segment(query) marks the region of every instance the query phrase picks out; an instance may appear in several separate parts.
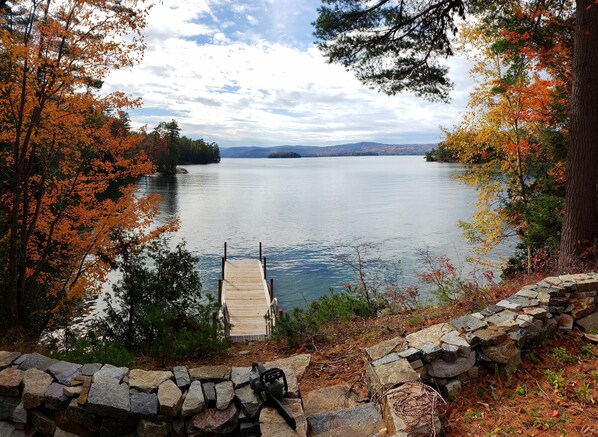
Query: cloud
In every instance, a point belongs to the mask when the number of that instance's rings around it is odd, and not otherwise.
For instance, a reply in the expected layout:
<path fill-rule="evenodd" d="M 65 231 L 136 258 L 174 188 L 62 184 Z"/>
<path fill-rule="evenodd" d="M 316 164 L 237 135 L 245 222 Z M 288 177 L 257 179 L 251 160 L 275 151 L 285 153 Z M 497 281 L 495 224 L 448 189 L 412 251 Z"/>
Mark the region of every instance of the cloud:
<path fill-rule="evenodd" d="M 130 114 L 134 125 L 149 124 L 149 129 L 164 119 L 166 114 L 176 116 L 184 135 L 216 142 L 222 146 L 291 144 L 328 145 L 340 142 L 375 141 L 395 143 L 434 142 L 439 140 L 439 125 L 450 126 L 458 122 L 458 113 L 464 109 L 471 83 L 467 78 L 468 62 L 461 59 L 451 60 L 451 76 L 456 85 L 451 105 L 427 102 L 408 94 L 390 97 L 367 88 L 341 66 L 327 63 L 312 42 L 310 21 L 314 21 L 319 0 L 265 0 L 248 3 L 206 0 L 183 2 L 166 0 L 152 11 L 146 36 L 148 45 L 143 62 L 129 71 L 114 72 L 106 79 L 106 91 L 123 89 L 132 94 L 142 97 L 146 108 L 159 108 L 161 111 L 135 111 Z"/>

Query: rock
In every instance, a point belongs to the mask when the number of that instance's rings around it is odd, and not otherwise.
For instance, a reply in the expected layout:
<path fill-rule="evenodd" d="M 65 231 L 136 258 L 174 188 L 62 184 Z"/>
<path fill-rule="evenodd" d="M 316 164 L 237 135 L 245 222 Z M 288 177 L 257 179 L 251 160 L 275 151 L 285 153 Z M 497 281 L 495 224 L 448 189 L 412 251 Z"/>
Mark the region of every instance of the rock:
<path fill-rule="evenodd" d="M 512 341 L 506 341 L 502 343 L 495 346 L 488 346 L 482 347 L 482 351 L 485 355 L 487 357 L 494 362 L 502 364 L 507 364 L 515 355 L 519 355 L 520 351 Z"/>
<path fill-rule="evenodd" d="M 101 437 L 110 437 L 125 436 L 130 437 L 135 436 L 135 434 L 137 423 L 137 419 L 130 418 L 128 419 L 103 418 L 101 423 L 100 432 Z"/>
<path fill-rule="evenodd" d="M 39 432 L 43 434 L 47 434 L 52 435 L 56 429 L 56 425 L 54 421 L 44 414 L 39 411 L 31 411 L 31 421 L 34 429 Z"/>
<path fill-rule="evenodd" d="M 484 320 L 489 324 L 499 327 L 503 327 L 507 330 L 515 329 L 519 327 L 515 319 L 517 317 L 517 313 L 507 309 L 505 310 L 488 317 Z"/>
<path fill-rule="evenodd" d="M 241 404 L 242 406 L 242 410 L 246 417 L 253 420 L 258 418 L 262 405 L 260 400 L 253 390 L 249 385 L 245 385 L 240 387 L 235 390 L 235 395 Z"/>
<path fill-rule="evenodd" d="M 262 435 L 260 430 L 260 426 L 259 421 L 252 421 L 250 422 L 241 422 L 239 425 L 239 437 L 254 437 Z"/>
<path fill-rule="evenodd" d="M 173 377 L 173 373 L 169 371 L 147 371 L 139 369 L 132 369 L 129 373 L 129 388 L 148 393 L 157 390 L 159 385 Z"/>
<path fill-rule="evenodd" d="M 483 328 L 487 327 L 487 323 L 479 318 L 472 315 L 467 315 L 450 321 L 450 324 L 455 330 L 460 331 L 471 332 Z"/>
<path fill-rule="evenodd" d="M 440 345 L 429 343 L 421 345 L 417 348 L 422 352 L 422 356 L 425 361 L 430 362 L 434 361 L 440 358 L 443 354 L 443 350 Z"/>
<path fill-rule="evenodd" d="M 11 423 L 3 421 L 0 421 L 0 436 L 5 437 L 18 437 L 25 436 L 25 433 L 16 429 L 14 425 Z"/>
<path fill-rule="evenodd" d="M 392 352 L 396 350 L 400 350 L 405 343 L 405 339 L 402 337 L 396 337 L 391 339 L 383 341 L 373 346 L 366 348 L 366 353 L 371 361 L 375 361 Z"/>
<path fill-rule="evenodd" d="M 595 313 L 580 319 L 575 322 L 582 327 L 586 332 L 589 332 L 593 330 L 598 330 L 598 313 Z"/>
<path fill-rule="evenodd" d="M 408 420 L 397 413 L 396 409 L 392 406 L 396 403 L 403 406 L 408 410 L 410 406 L 420 410 L 422 405 L 417 401 L 427 396 L 427 392 L 422 385 L 407 384 L 390 391 L 386 396 L 383 405 L 383 415 L 387 430 L 388 436 L 414 437 L 440 435 L 441 428 L 441 424 L 436 411 L 429 411 L 427 415 L 423 413 L 416 422 L 414 419 Z M 429 428 L 432 423 L 435 429 Z M 431 406 L 431 401 L 425 404 Z"/>
<path fill-rule="evenodd" d="M 184 418 L 180 417 L 179 418 L 172 422 L 173 433 L 178 437 L 182 437 L 185 436 L 185 422 Z"/>
<path fill-rule="evenodd" d="M 23 373 L 23 392 L 22 397 L 25 409 L 31 409 L 42 405 L 46 391 L 52 382 L 52 377 L 48 374 L 35 368 L 30 368 Z"/>
<path fill-rule="evenodd" d="M 190 386 L 184 401 L 182 405 L 181 415 L 185 417 L 191 415 L 196 414 L 200 412 L 207 407 L 206 405 L 202 388 L 202 384 L 198 381 L 193 381 Z"/>
<path fill-rule="evenodd" d="M 530 326 L 531 326 L 534 321 L 534 317 L 530 315 L 526 314 L 519 314 L 516 318 L 516 320 L 521 328 L 526 328 Z"/>
<path fill-rule="evenodd" d="M 172 380 L 167 380 L 160 385 L 158 389 L 158 394 L 159 412 L 164 415 L 172 417 L 177 416 L 181 408 L 183 402 L 182 393 L 181 391 Z"/>
<path fill-rule="evenodd" d="M 561 314 L 559 318 L 557 319 L 558 327 L 560 330 L 567 331 L 571 331 L 573 328 L 574 321 L 573 317 L 567 314 Z"/>
<path fill-rule="evenodd" d="M 209 408 L 215 408 L 216 406 L 216 399 L 215 384 L 212 382 L 208 382 L 206 383 L 202 383 L 202 388 L 206 405 Z"/>
<path fill-rule="evenodd" d="M 297 430 L 293 431 L 275 409 L 270 407 L 266 407 L 261 410 L 259 421 L 262 436 L 275 437 L 306 437 L 308 425 L 303 411 L 302 404 L 300 399 L 283 399 L 282 403 L 284 407 L 295 419 L 297 426 Z"/>
<path fill-rule="evenodd" d="M 70 398 L 78 397 L 81 393 L 83 388 L 81 387 L 83 386 L 76 386 L 72 387 L 64 387 L 63 392 L 64 395 Z"/>
<path fill-rule="evenodd" d="M 595 299 L 591 298 L 577 298 L 572 300 L 573 307 L 571 311 L 571 315 L 575 321 L 594 313 L 596 307 L 595 303 Z"/>
<path fill-rule="evenodd" d="M 528 308 L 524 308 L 523 311 L 525 314 L 530 315 L 538 319 L 543 319 L 547 317 L 548 312 L 545 308 L 539 307 L 530 307 Z"/>
<path fill-rule="evenodd" d="M 189 369 L 190 377 L 192 381 L 200 381 L 219 382 L 229 380 L 231 372 L 231 367 L 222 365 L 217 366 L 204 366 L 196 368 Z"/>
<path fill-rule="evenodd" d="M 422 360 L 418 360 L 414 361 L 411 361 L 410 364 L 414 370 L 416 370 L 424 366 L 424 364 Z"/>
<path fill-rule="evenodd" d="M 52 365 L 58 361 L 36 353 L 31 354 L 25 354 L 20 357 L 20 363 L 18 369 L 25 371 L 29 369 L 36 369 L 44 372 Z"/>
<path fill-rule="evenodd" d="M 294 374 L 297 378 L 301 378 L 305 372 L 306 368 L 310 365 L 311 355 L 309 354 L 298 354 L 285 358 L 267 362 L 264 364 L 266 369 L 273 368 L 278 368 L 282 369 L 286 373 L 290 373 Z"/>
<path fill-rule="evenodd" d="M 250 375 L 251 367 L 232 367 L 231 374 L 231 380 L 233 383 L 235 389 L 241 387 L 250 383 Z"/>
<path fill-rule="evenodd" d="M 15 368 L 6 368 L 0 372 L 0 396 L 20 396 L 20 388 L 22 383 L 23 377 L 23 371 L 19 370 Z"/>
<path fill-rule="evenodd" d="M 66 410 L 66 418 L 70 421 L 74 422 L 81 425 L 86 428 L 91 428 L 95 422 L 96 416 L 92 413 L 86 409 L 79 406 L 79 405 L 74 398 L 70 402 Z"/>
<path fill-rule="evenodd" d="M 475 332 L 479 342 L 482 345 L 491 345 L 500 343 L 504 341 L 508 338 L 507 332 L 502 328 L 490 327 L 488 328 L 482 329 Z"/>
<path fill-rule="evenodd" d="M 457 397 L 461 392 L 463 388 L 462 383 L 457 379 L 451 379 L 443 388 L 445 395 L 447 399 L 452 400 L 456 399 Z"/>
<path fill-rule="evenodd" d="M 456 346 L 443 343 L 441 347 L 443 351 L 442 357 L 441 358 L 443 361 L 453 363 L 459 356 L 460 349 Z"/>
<path fill-rule="evenodd" d="M 408 348 L 400 352 L 398 352 L 398 356 L 402 358 L 404 358 L 411 362 L 416 361 L 422 358 L 423 354 L 422 351 L 416 348 Z"/>
<path fill-rule="evenodd" d="M 5 420 L 10 420 L 14 413 L 16 408 L 22 403 L 20 398 L 16 397 L 10 397 L 0 396 L 0 421 Z"/>
<path fill-rule="evenodd" d="M 365 404 L 341 410 L 317 413 L 307 416 L 307 420 L 313 436 L 334 435 L 349 435 L 353 436 L 358 435 L 372 435 L 385 425 L 377 406 L 373 403 Z"/>
<path fill-rule="evenodd" d="M 440 346 L 441 342 L 440 338 L 445 334 L 452 330 L 451 326 L 447 323 L 440 323 L 408 335 L 405 338 L 409 346 L 420 349 L 419 346 L 423 346 L 425 344 L 431 344 L 435 345 Z"/>
<path fill-rule="evenodd" d="M 226 410 L 210 409 L 205 409 L 198 414 L 188 417 L 186 421 L 186 432 L 189 437 L 199 437 L 219 435 L 226 435 L 233 432 L 238 427 L 238 412 L 234 403 L 231 403 Z M 264 432 L 262 430 L 262 435 L 267 436 Z"/>
<path fill-rule="evenodd" d="M 57 382 L 63 385 L 70 385 L 72 381 L 79 372 L 82 366 L 83 365 L 62 361 L 58 361 L 52 365 L 48 368 L 48 372 L 52 375 Z"/>
<path fill-rule="evenodd" d="M 216 408 L 220 410 L 225 410 L 233 399 L 234 397 L 234 389 L 232 381 L 225 381 L 215 385 L 216 397 Z"/>
<path fill-rule="evenodd" d="M 64 395 L 64 390 L 65 386 L 58 383 L 52 382 L 45 393 L 44 398 L 44 404 L 45 408 L 52 410 L 60 410 L 66 408 L 70 401 L 68 397 Z"/>
<path fill-rule="evenodd" d="M 527 286 L 520 290 L 514 295 L 524 297 L 531 299 L 536 299 L 538 296 L 537 286 L 533 286 L 531 287 Z"/>
<path fill-rule="evenodd" d="M 393 352 L 378 359 L 374 361 L 372 361 L 372 365 L 375 367 L 393 362 L 403 358 L 398 354 L 395 352 Z"/>
<path fill-rule="evenodd" d="M 168 422 L 153 422 L 145 420 L 140 420 L 137 424 L 136 430 L 138 437 L 166 437 L 172 429 L 172 424 Z"/>
<path fill-rule="evenodd" d="M 503 311 L 506 310 L 504 309 L 506 308 L 495 305 L 490 305 L 480 312 L 484 317 L 488 317 Z"/>
<path fill-rule="evenodd" d="M 436 378 L 451 378 L 467 371 L 476 363 L 476 355 L 473 351 L 466 357 L 460 357 L 452 363 L 448 363 L 442 360 L 437 360 L 428 364 L 427 366 L 429 375 Z"/>
<path fill-rule="evenodd" d="M 156 393 L 151 393 L 139 392 L 131 390 L 130 393 L 130 413 L 132 417 L 147 419 L 153 419 L 157 417 L 158 413 L 158 399 Z"/>
<path fill-rule="evenodd" d="M 21 352 L 0 351 L 0 370 L 2 370 L 8 367 L 16 360 L 21 356 Z"/>
<path fill-rule="evenodd" d="M 84 378 L 81 393 L 78 398 L 77 401 L 80 405 L 85 405 L 87 402 L 89 393 L 91 386 L 92 377 L 86 377 L 81 377 Z"/>
<path fill-rule="evenodd" d="M 375 393 L 383 386 L 387 384 L 395 384 L 401 382 L 419 380 L 419 374 L 414 370 L 406 359 L 402 359 L 383 365 L 374 368 L 370 363 L 366 363 L 366 379 L 368 387 L 368 391 L 371 393 Z"/>
<path fill-rule="evenodd" d="M 441 337 L 442 343 L 454 346 L 458 349 L 458 354 L 462 356 L 467 356 L 470 354 L 471 350 L 470 344 L 456 331 L 451 331 Z"/>
<path fill-rule="evenodd" d="M 330 412 L 354 407 L 359 405 L 358 400 L 358 395 L 352 391 L 350 385 L 337 385 L 314 390 L 305 394 L 302 399 L 306 416 L 317 413 Z"/>
<path fill-rule="evenodd" d="M 128 386 L 114 383 L 114 379 L 110 378 L 106 378 L 105 380 L 110 382 L 95 382 L 91 385 L 86 408 L 91 412 L 98 415 L 119 419 L 124 419 L 130 414 L 130 398 Z"/>
<path fill-rule="evenodd" d="M 92 376 L 96 373 L 101 369 L 103 365 L 100 363 L 90 363 L 88 364 L 84 364 L 81 369 L 80 371 L 81 375 L 88 376 Z"/>
<path fill-rule="evenodd" d="M 598 278 L 585 274 L 574 274 L 572 275 L 565 275 L 559 276 L 560 280 L 566 282 L 572 282 L 576 284 L 576 289 L 579 291 L 592 291 L 598 289 Z"/>
<path fill-rule="evenodd" d="M 54 434 L 54 437 L 78 437 L 78 435 L 77 434 L 66 431 L 60 428 L 56 428 L 56 430 Z"/>
<path fill-rule="evenodd" d="M 174 366 L 173 370 L 175 381 L 177 386 L 183 391 L 188 389 L 191 383 L 191 382 L 188 370 L 185 366 Z"/>
<path fill-rule="evenodd" d="M 24 425 L 26 425 L 28 420 L 28 415 L 27 411 L 24 406 L 23 402 L 20 402 L 14 410 L 11 418 L 12 422 Z"/>
<path fill-rule="evenodd" d="M 128 373 L 129 369 L 125 367 L 116 367 L 109 364 L 104 364 L 101 369 L 93 374 L 93 383 L 108 383 L 119 384 L 127 373 Z"/>

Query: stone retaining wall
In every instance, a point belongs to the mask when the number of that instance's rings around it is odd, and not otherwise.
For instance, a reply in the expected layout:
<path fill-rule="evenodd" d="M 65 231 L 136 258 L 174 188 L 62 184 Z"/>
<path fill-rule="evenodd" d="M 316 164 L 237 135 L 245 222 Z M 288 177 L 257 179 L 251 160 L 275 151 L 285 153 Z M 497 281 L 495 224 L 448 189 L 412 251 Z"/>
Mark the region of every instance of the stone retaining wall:
<path fill-rule="evenodd" d="M 403 418 L 395 405 L 418 401 L 423 412 L 432 394 L 421 382 L 440 389 L 446 398 L 455 398 L 466 383 L 477 378 L 481 367 L 513 373 L 519 365 L 522 353 L 540 344 L 557 330 L 571 330 L 575 324 L 586 330 L 598 329 L 596 302 L 598 291 L 598 273 L 546 278 L 479 312 L 441 323 L 402 337 L 393 338 L 366 349 L 366 378 L 370 394 L 380 396 L 388 387 L 398 385 L 396 389 L 381 396 L 381 405 L 358 403 L 348 387 L 333 387 L 310 393 L 301 400 L 297 382 L 310 362 L 310 355 L 299 355 L 268 363 L 265 367 L 280 367 L 285 371 L 289 385 L 289 398 L 283 402 L 296 418 L 298 431 L 293 432 L 273 409 L 265 408 L 249 386 L 249 367 L 207 366 L 189 369 L 180 365 L 169 371 L 147 371 L 94 363 L 84 365 L 55 360 L 35 353 L 0 352 L 0 436 L 40 435 L 45 436 L 185 436 L 326 436 L 345 435 L 370 437 L 385 427 L 388 435 L 428 435 L 434 427 L 438 432 L 440 423 L 432 410 L 428 417 Z"/>

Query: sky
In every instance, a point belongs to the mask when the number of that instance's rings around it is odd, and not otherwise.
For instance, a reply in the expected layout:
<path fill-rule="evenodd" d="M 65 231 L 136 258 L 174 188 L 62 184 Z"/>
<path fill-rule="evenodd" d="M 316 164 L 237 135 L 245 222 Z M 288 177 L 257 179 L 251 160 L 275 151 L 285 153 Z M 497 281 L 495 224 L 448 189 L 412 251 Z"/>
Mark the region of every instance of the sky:
<path fill-rule="evenodd" d="M 151 10 L 145 34 L 147 47 L 143 61 L 131 69 L 112 72 L 103 84 L 106 91 L 122 90 L 143 100 L 143 108 L 129 111 L 134 127 L 145 125 L 150 130 L 162 121 L 176 120 L 185 136 L 218 143 L 221 147 L 244 146 L 309 145 L 322 146 L 367 141 L 395 144 L 438 142 L 441 138 L 440 126 L 451 127 L 458 122 L 474 84 L 469 75 L 470 64 L 463 58 L 449 59 L 451 80 L 455 83 L 451 104 L 429 102 L 410 94 L 387 96 L 365 86 L 341 66 L 327 63 L 314 42 L 312 23 L 316 18 L 320 0 L 259 0 L 245 1 L 223 0 L 162 0 Z"/>

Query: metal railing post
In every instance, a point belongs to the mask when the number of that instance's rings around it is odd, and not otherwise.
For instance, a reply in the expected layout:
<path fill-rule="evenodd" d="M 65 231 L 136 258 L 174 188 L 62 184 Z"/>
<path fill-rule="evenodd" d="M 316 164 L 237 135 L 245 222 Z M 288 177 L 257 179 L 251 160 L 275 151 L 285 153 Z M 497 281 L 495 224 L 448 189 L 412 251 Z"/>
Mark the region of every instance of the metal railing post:
<path fill-rule="evenodd" d="M 261 261 L 262 257 L 262 242 L 259 242 L 259 258 Z"/>
<path fill-rule="evenodd" d="M 272 301 L 274 297 L 274 279 L 272 278 L 270 278 L 270 286 L 269 290 L 270 294 L 270 300 Z"/>
<path fill-rule="evenodd" d="M 222 294 L 223 282 L 221 278 L 218 282 L 218 304 L 222 305 Z"/>
<path fill-rule="evenodd" d="M 268 278 L 267 277 L 267 261 L 266 257 L 263 257 L 263 269 L 264 279 Z"/>
<path fill-rule="evenodd" d="M 227 242 L 224 242 L 224 260 L 228 259 L 227 258 Z"/>

